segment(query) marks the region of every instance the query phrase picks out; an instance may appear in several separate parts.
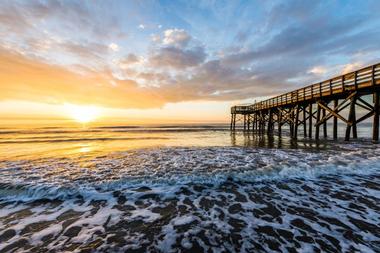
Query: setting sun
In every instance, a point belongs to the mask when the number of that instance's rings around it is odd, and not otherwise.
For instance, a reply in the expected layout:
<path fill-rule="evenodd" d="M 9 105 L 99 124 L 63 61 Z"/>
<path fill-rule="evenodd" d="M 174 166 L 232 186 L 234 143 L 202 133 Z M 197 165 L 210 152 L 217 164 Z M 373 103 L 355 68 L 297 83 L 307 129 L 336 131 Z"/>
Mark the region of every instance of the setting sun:
<path fill-rule="evenodd" d="M 95 120 L 100 114 L 100 110 L 97 108 L 93 106 L 82 106 L 70 104 L 64 104 L 65 109 L 69 117 L 80 123 L 87 123 Z"/>

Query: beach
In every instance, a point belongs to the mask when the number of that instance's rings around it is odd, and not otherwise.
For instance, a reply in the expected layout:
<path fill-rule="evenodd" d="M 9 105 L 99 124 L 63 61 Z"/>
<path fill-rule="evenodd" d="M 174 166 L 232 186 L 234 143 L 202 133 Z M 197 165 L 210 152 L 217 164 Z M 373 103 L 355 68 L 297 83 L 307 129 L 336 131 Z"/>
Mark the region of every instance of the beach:
<path fill-rule="evenodd" d="M 380 252 L 380 160 L 378 156 L 380 146 L 362 138 L 347 144 L 343 141 L 326 141 L 292 140 L 284 133 L 282 138 L 241 132 L 231 133 L 226 124 L 214 125 L 131 126 L 111 126 L 80 128 L 43 128 L 23 129 L 1 128 L 0 136 L 0 252 L 50 251 L 55 252 L 73 251 L 79 252 L 261 252 Z M 362 132 L 371 130 L 363 127 Z"/>

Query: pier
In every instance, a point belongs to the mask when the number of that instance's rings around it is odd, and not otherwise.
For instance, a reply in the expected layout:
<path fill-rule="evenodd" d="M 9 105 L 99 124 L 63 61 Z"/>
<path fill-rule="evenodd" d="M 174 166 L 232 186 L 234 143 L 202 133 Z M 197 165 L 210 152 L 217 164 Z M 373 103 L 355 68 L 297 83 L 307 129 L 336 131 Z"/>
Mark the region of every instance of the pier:
<path fill-rule="evenodd" d="M 373 65 L 317 83 L 259 102 L 253 104 L 243 105 L 236 105 L 231 108 L 231 122 L 230 127 L 231 131 L 235 131 L 238 123 L 240 122 L 244 131 L 252 131 L 261 134 L 273 134 L 275 129 L 280 136 L 284 126 L 289 126 L 290 137 L 296 139 L 300 133 L 306 138 L 314 138 L 318 140 L 322 137 L 327 138 L 327 128 L 332 126 L 332 135 L 333 139 L 338 139 L 338 121 L 342 122 L 346 125 L 344 135 L 345 140 L 349 141 L 351 136 L 357 139 L 357 130 L 358 124 L 372 117 L 372 139 L 375 143 L 379 141 L 379 118 L 380 96 L 380 63 Z M 359 108 L 366 113 L 360 117 L 357 117 L 357 109 Z M 373 97 L 368 99 L 369 95 Z"/>

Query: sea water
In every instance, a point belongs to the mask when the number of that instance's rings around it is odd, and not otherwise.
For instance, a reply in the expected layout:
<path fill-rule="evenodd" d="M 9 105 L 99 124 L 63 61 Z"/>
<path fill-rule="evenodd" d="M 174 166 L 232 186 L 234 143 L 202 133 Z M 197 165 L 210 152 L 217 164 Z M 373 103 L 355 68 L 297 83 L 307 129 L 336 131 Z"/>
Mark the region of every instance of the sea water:
<path fill-rule="evenodd" d="M 0 134 L 0 252 L 15 251 L 49 251 L 176 252 L 380 252 L 380 146 L 369 141 L 370 127 L 359 128 L 360 139 L 347 143 L 342 140 L 322 140 L 317 142 L 299 137 L 297 141 L 289 139 L 285 130 L 282 137 L 230 131 L 227 125 L 162 125 L 158 126 L 119 126 L 50 128 L 1 128 Z M 304 133 L 301 127 L 300 136 Z"/>

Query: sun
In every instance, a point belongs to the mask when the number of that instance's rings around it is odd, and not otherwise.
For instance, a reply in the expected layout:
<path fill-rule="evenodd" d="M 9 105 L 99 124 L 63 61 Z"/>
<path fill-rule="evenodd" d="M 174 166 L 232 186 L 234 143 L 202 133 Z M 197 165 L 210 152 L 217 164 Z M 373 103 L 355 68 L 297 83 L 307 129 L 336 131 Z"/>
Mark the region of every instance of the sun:
<path fill-rule="evenodd" d="M 80 123 L 87 123 L 95 120 L 95 119 L 99 117 L 100 111 L 97 107 L 91 106 L 83 106 L 71 104 L 64 104 L 64 106 L 65 110 L 69 117 L 73 118 L 76 121 Z"/>

